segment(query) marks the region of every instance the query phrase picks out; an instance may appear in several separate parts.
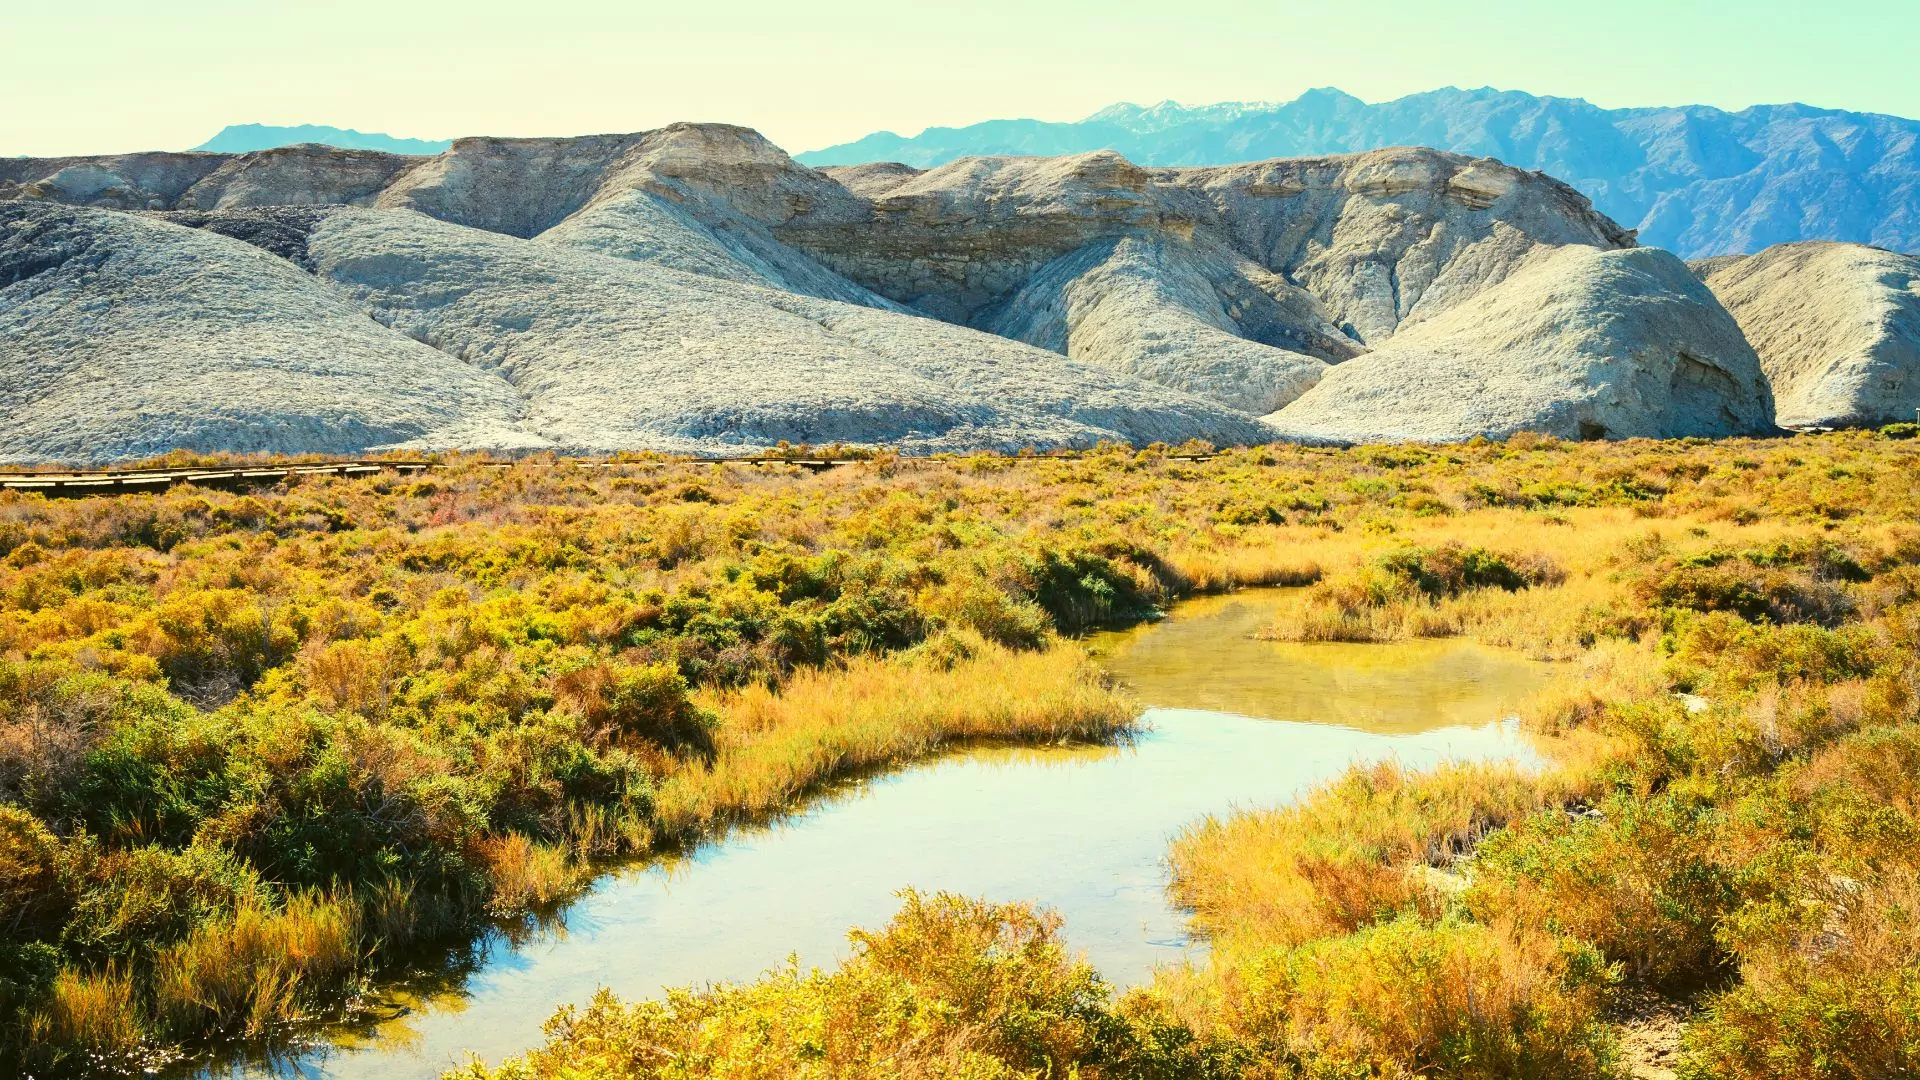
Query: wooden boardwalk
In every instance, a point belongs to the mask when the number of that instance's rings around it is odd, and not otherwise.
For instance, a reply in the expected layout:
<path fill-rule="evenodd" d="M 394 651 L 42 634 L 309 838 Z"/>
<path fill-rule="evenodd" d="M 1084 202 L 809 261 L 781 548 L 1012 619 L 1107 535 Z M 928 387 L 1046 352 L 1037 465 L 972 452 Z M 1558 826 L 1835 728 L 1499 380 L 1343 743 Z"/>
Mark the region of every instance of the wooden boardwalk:
<path fill-rule="evenodd" d="M 367 477 L 386 472 L 415 473 L 455 467 L 427 461 L 387 460 L 337 460 L 250 467 L 0 473 L 0 490 L 42 493 L 51 496 L 71 497 L 160 491 L 182 483 L 219 489 L 270 484 L 301 476 Z M 789 466 L 816 472 L 857 464 L 863 459 L 802 459 L 779 457 L 713 457 L 623 461 L 565 460 L 553 463 L 487 462 L 479 467 L 505 469 L 521 466 L 568 468 L 637 468 L 650 466 L 707 465 Z M 1190 462 L 1208 460 L 1216 454 L 1167 454 L 1165 460 Z M 1031 460 L 1057 460 L 1050 456 Z"/>
<path fill-rule="evenodd" d="M 163 490 L 178 484 L 223 488 L 270 484 L 301 476 L 367 477 L 389 470 L 405 474 L 452 467 L 425 461 L 355 460 L 268 466 L 147 470 L 109 470 L 74 472 L 0 473 L 0 489 L 60 496 L 104 495 Z M 717 458 L 627 462 L 576 461 L 558 463 L 557 467 L 609 468 L 691 463 L 702 464 L 785 464 L 817 471 L 853 463 L 849 461 L 803 460 L 769 458 Z M 505 469 L 515 467 L 515 462 L 486 463 L 480 467 Z"/>
<path fill-rule="evenodd" d="M 423 461 L 355 460 L 268 466 L 142 470 L 106 470 L 75 472 L 0 473 L 0 489 L 64 496 L 115 494 L 162 490 L 181 483 L 220 488 L 269 484 L 299 476 L 331 476 L 364 477 L 390 470 L 407 474 L 456 467 Z M 619 462 L 582 460 L 541 463 L 487 462 L 478 467 L 500 469 L 519 467 L 590 468 L 633 468 L 680 465 L 784 465 L 818 472 L 859 463 L 860 459 L 806 459 L 753 457 L 749 458 L 678 458 Z"/>
<path fill-rule="evenodd" d="M 291 464 L 284 466 L 150 470 L 112 470 L 71 472 L 0 473 L 0 489 L 64 496 L 158 491 L 183 483 L 214 487 L 244 486 L 277 482 L 297 475 L 371 476 L 388 469 L 416 472 L 435 467 L 426 462 L 341 461 Z"/>

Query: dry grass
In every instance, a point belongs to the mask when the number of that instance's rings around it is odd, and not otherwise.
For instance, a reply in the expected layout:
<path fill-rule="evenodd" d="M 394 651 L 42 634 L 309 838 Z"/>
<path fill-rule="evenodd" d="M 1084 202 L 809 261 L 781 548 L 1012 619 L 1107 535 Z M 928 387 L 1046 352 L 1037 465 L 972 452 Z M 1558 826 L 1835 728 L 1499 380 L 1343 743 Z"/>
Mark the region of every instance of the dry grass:
<path fill-rule="evenodd" d="M 1392 762 L 1357 769 L 1288 806 L 1206 819 L 1184 831 L 1172 844 L 1173 896 L 1193 912 L 1192 925 L 1212 937 L 1223 956 L 1274 945 L 1290 946 L 1355 930 L 1406 912 L 1436 913 L 1445 906 L 1449 874 L 1485 833 L 1537 808 L 1548 797 L 1532 775 L 1505 763 L 1451 765 L 1426 773 L 1411 773 Z"/>
<path fill-rule="evenodd" d="M 520 833 L 505 833 L 480 840 L 478 854 L 492 884 L 492 904 L 496 912 L 503 914 L 546 908 L 569 894 L 591 875 L 591 867 L 573 859 L 566 846 L 541 844 Z M 605 827 L 587 822 L 595 837 Z M 581 846 L 589 848 L 605 842 L 588 839 Z"/>
<path fill-rule="evenodd" d="M 1136 711 L 1104 678 L 1078 645 L 1060 641 L 1039 652 L 1010 650 L 975 637 L 960 642 L 960 657 L 949 666 L 932 656 L 909 659 L 856 658 L 841 669 L 797 673 L 777 691 L 761 685 L 715 694 L 707 702 L 722 718 L 712 765 L 694 763 L 663 781 L 655 799 L 655 824 L 665 834 L 685 837 L 730 821 L 765 818 L 830 780 L 923 757 L 953 743 L 973 741 L 1055 742 L 1105 740 L 1127 729 Z"/>
<path fill-rule="evenodd" d="M 152 990 L 156 1017 L 166 1029 L 186 1034 L 219 1029 L 253 1036 L 294 1015 L 302 983 L 352 970 L 358 963 L 359 907 L 352 899 L 307 890 L 291 896 L 282 909 L 269 911 L 247 903 L 224 918 L 197 925 L 186 939 L 158 953 Z"/>
<path fill-rule="evenodd" d="M 1312 558 L 1302 556 L 1300 529 L 1262 529 L 1258 534 L 1238 536 L 1227 542 L 1191 543 L 1171 548 L 1162 561 L 1186 590 L 1203 593 L 1220 592 L 1246 587 L 1311 585 L 1322 577 L 1321 565 Z"/>

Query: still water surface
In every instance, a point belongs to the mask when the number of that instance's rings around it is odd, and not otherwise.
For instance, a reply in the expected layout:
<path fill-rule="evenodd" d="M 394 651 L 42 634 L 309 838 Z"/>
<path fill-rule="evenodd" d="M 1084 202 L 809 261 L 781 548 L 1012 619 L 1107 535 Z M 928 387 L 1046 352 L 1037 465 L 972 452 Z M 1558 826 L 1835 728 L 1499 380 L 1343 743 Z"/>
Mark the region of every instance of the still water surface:
<path fill-rule="evenodd" d="M 1033 750 L 977 749 L 842 788 L 775 824 L 739 831 L 688 856 L 652 861 L 607 875 L 554 924 L 513 938 L 494 934 L 464 962 L 384 1001 L 393 1019 L 335 1033 L 328 1044 L 288 1057 L 233 1066 L 234 1074 L 358 1078 L 430 1078 L 474 1052 L 493 1062 L 539 1043 L 541 1023 L 563 1002 L 583 1002 L 603 985 L 629 996 L 654 996 L 665 986 L 748 979 L 796 954 L 803 965 L 830 965 L 845 957 L 847 928 L 883 924 L 904 887 L 1040 902 L 1063 913 L 1067 937 L 1112 983 L 1144 982 L 1156 964 L 1198 953 L 1165 893 L 1167 841 L 1204 815 L 1284 801 L 1354 763 L 1392 758 L 1416 766 L 1451 760 L 1532 756 L 1502 715 L 1551 677 L 1547 666 L 1459 640 L 1382 645 L 1281 644 L 1253 638 L 1289 594 L 1262 590 L 1185 603 L 1161 623 L 1092 637 L 1088 644 L 1147 706 L 1143 734 L 1130 746 Z"/>

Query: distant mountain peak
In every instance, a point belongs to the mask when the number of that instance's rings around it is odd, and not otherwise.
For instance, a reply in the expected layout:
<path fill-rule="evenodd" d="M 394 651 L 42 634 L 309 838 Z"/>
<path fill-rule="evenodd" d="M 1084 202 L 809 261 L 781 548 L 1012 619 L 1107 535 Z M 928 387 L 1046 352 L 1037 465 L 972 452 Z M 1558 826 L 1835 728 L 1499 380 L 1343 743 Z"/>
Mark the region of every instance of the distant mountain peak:
<path fill-rule="evenodd" d="M 1325 100 L 1331 100 L 1345 103 L 1366 104 L 1363 100 L 1336 87 L 1318 87 L 1306 90 L 1297 98 L 1295 102 Z"/>
<path fill-rule="evenodd" d="M 1140 134 L 1156 132 L 1191 123 L 1211 124 L 1230 123 L 1246 115 L 1273 111 L 1282 107 L 1282 103 L 1263 101 L 1217 103 L 1208 105 L 1191 106 L 1169 99 L 1145 107 L 1132 103 L 1119 103 L 1097 111 L 1081 122 L 1091 124 L 1112 124 Z"/>
<path fill-rule="evenodd" d="M 1754 106 L 1734 112 L 1707 106 L 1603 108 L 1581 98 L 1532 95 L 1523 91 L 1449 86 L 1372 104 L 1332 87 L 1312 88 L 1288 103 L 1234 101 L 1208 105 L 1119 103 L 1075 123 L 999 119 L 961 128 L 932 128 L 910 138 L 884 134 L 796 156 L 799 162 L 817 167 L 889 160 L 926 169 L 966 156 L 1056 156 L 1110 150 L 1146 167 L 1198 166 L 1365 151 L 1392 146 L 1425 146 L 1494 159 L 1558 177 L 1584 194 L 1605 214 L 1639 231 L 1641 241 L 1691 258 L 1756 251 L 1773 244 L 1803 240 L 1850 241 L 1907 252 L 1920 247 L 1920 121 L 1792 103 Z"/>
<path fill-rule="evenodd" d="M 323 125 L 280 126 L 257 124 L 238 124 L 225 127 L 211 139 L 193 149 L 197 151 L 232 153 L 244 153 L 303 144 L 318 144 L 344 149 L 371 150 L 410 155 L 438 155 L 451 147 L 452 140 L 431 140 L 397 137 L 382 133 L 369 133 Z"/>

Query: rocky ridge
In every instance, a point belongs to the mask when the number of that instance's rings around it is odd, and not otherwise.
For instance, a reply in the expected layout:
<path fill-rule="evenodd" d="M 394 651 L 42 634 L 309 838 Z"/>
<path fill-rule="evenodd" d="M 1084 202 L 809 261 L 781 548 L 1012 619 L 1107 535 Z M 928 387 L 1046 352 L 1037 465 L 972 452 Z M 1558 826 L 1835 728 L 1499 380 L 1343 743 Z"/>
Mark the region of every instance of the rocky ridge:
<path fill-rule="evenodd" d="M 894 165 L 811 170 L 743 127 L 681 124 L 651 132 L 565 139 L 463 139 L 435 158 L 301 146 L 240 155 L 141 155 L 0 164 L 17 222 L 62 204 L 95 208 L 66 224 L 121 259 L 226 259 L 161 234 L 274 254 L 291 278 L 255 281 L 244 259 L 240 296 L 271 307 L 291 280 L 362 317 L 355 331 L 386 333 L 493 380 L 500 401 L 474 413 L 495 445 L 694 450 L 840 440 L 921 450 L 1086 444 L 1097 440 L 1259 442 L 1275 435 L 1258 414 L 1298 437 L 1340 442 L 1402 430 L 1414 438 L 1452 437 L 1472 420 L 1397 428 L 1390 415 L 1420 409 L 1431 371 L 1476 369 L 1517 404 L 1487 421 L 1489 431 L 1540 427 L 1586 434 L 1710 434 L 1771 431 L 1771 405 L 1719 333 L 1732 323 L 1708 291 L 1663 253 L 1635 253 L 1632 237 L 1562 182 L 1486 160 L 1418 148 L 1192 169 L 1143 169 L 1110 152 L 1054 159 L 978 158 L 927 171 Z M 54 369 L 81 318 L 74 306 L 25 305 L 36 271 L 0 288 L 0 363 Z M 177 332 L 238 311 L 179 292 L 155 297 L 114 281 L 113 306 L 148 310 L 139 350 L 163 363 Z M 1541 288 L 1570 325 L 1599 320 L 1610 339 L 1563 333 L 1512 354 L 1513 327 L 1535 326 Z M 447 445 L 431 416 L 383 427 L 390 444 Z M 1349 369 L 1406 393 L 1367 392 L 1334 409 L 1316 383 L 1361 386 Z M 1614 319 L 1618 289 L 1682 315 Z M 143 232 L 128 232 L 113 210 L 144 212 Z M 32 264 L 34 241 L 16 227 L 10 243 Z M 1563 280 L 1536 269 L 1547 264 L 1586 267 Z M 1288 422 L 1297 398 L 1321 411 Z"/>

